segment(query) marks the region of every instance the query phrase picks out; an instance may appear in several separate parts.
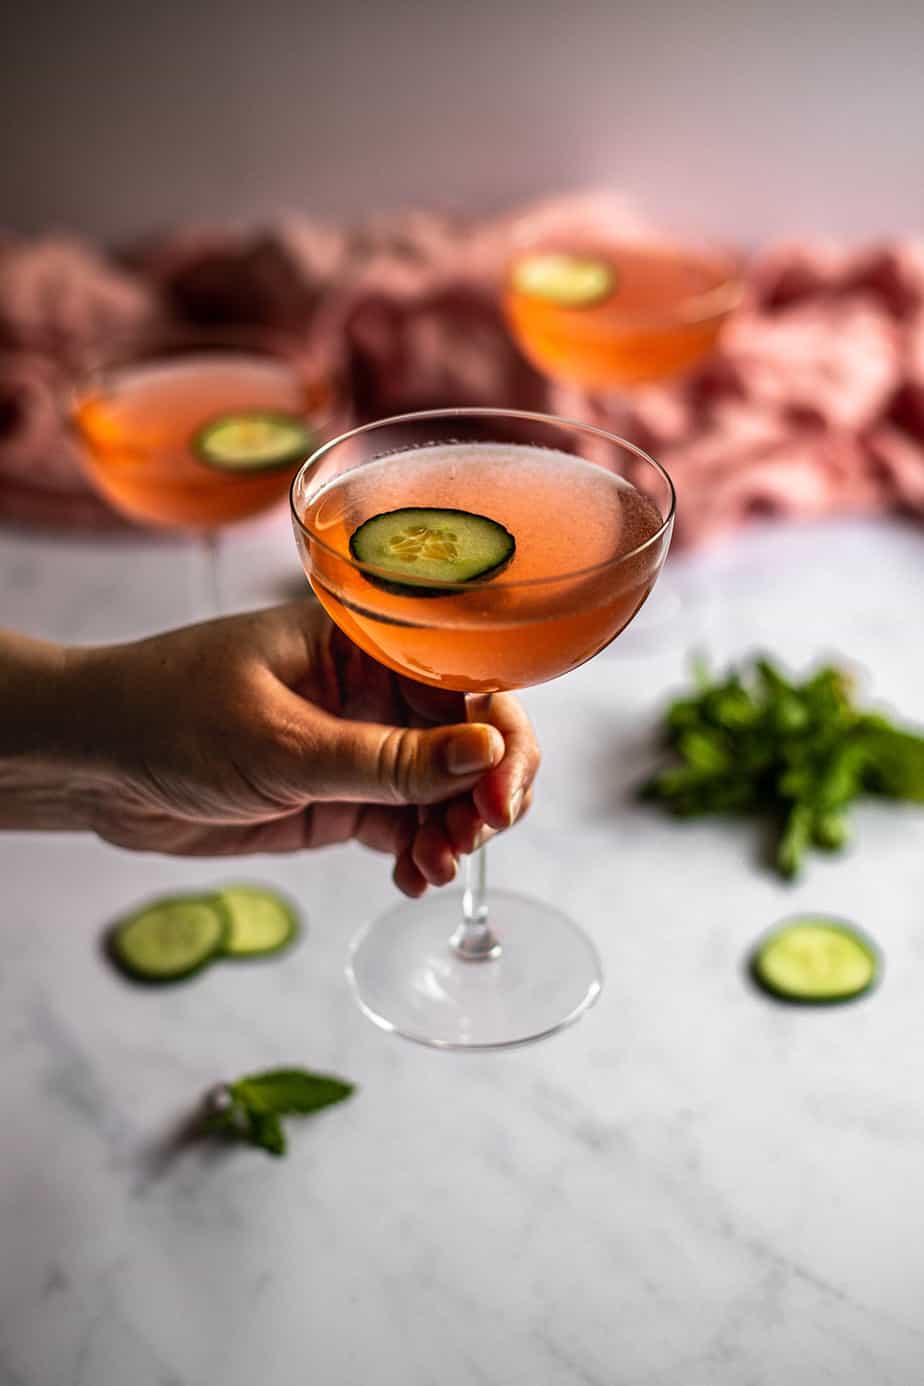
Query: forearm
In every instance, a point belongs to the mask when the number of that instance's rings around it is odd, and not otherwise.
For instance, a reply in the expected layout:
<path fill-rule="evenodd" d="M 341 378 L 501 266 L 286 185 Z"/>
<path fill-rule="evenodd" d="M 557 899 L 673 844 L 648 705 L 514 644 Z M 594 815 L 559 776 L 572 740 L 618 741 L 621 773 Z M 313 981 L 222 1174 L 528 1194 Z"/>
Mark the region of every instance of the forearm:
<path fill-rule="evenodd" d="M 89 684 L 89 653 L 0 631 L 0 829 L 83 829 L 89 825 L 90 803 L 102 775 L 99 751 L 94 738 L 93 695 Z"/>

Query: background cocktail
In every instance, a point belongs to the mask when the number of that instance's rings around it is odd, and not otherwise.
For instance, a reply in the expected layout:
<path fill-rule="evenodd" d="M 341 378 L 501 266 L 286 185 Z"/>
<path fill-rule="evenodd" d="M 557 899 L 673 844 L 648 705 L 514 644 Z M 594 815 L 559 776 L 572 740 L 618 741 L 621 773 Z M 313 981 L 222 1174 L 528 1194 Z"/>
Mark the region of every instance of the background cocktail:
<path fill-rule="evenodd" d="M 202 428 L 223 416 L 257 413 L 289 418 L 305 430 L 310 452 L 315 421 L 323 419 L 330 406 L 330 386 L 322 379 L 307 377 L 296 360 L 280 354 L 194 345 L 187 351 L 143 356 L 96 373 L 77 394 L 74 420 L 85 445 L 85 463 L 95 484 L 119 511 L 140 522 L 163 527 L 209 530 L 256 514 L 278 502 L 286 493 L 293 473 L 306 454 L 288 456 L 279 464 L 244 469 L 209 465 L 195 445 Z"/>
<path fill-rule="evenodd" d="M 632 618 L 649 592 L 661 560 L 657 545 L 648 544 L 663 523 L 656 506 L 626 479 L 602 465 L 556 450 L 525 445 L 470 442 L 413 448 L 347 471 L 313 495 L 298 516 L 297 538 L 305 569 L 317 596 L 343 631 L 381 663 L 416 680 L 461 691 L 482 692 L 523 687 L 555 677 L 598 653 Z M 464 584 L 447 596 L 437 587 L 390 591 L 373 581 L 350 553 L 350 535 L 370 517 L 406 505 L 482 513 L 505 527 L 516 539 L 515 557 L 497 578 Z"/>
<path fill-rule="evenodd" d="M 619 241 L 562 232 L 519 249 L 510 260 L 504 284 L 504 309 L 511 329 L 522 351 L 537 369 L 553 379 L 601 393 L 619 393 L 639 385 L 672 377 L 692 367 L 713 349 L 722 326 L 741 298 L 741 284 L 733 261 L 726 255 L 655 242 Z"/>

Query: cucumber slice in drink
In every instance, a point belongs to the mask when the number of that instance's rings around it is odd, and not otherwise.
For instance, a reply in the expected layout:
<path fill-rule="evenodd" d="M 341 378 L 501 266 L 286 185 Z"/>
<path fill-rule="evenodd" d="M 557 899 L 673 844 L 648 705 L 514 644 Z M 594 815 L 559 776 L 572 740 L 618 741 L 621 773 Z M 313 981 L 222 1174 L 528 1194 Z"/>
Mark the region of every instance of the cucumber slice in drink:
<path fill-rule="evenodd" d="M 803 918 L 781 926 L 766 937 L 759 945 L 752 959 L 752 971 L 756 980 L 764 989 L 785 1000 L 806 1003 L 828 1003 L 848 1000 L 869 990 L 877 979 L 880 968 L 879 954 L 873 943 L 851 926 L 824 918 Z"/>
<path fill-rule="evenodd" d="M 516 546 L 514 536 L 501 524 L 485 516 L 458 509 L 434 509 L 423 507 L 406 507 L 376 515 L 359 526 L 350 537 L 350 551 L 354 558 L 394 575 L 395 582 L 374 574 L 366 574 L 369 581 L 398 595 L 439 596 L 460 590 L 465 583 L 494 577 L 511 562 Z M 450 582 L 451 588 L 435 585 Z"/>
<path fill-rule="evenodd" d="M 253 410 L 224 415 L 213 420 L 198 431 L 193 437 L 192 448 L 198 459 L 212 468 L 236 474 L 268 471 L 292 465 L 307 458 L 315 446 L 315 435 L 300 417 L 280 411 Z"/>
<path fill-rule="evenodd" d="M 107 947 L 112 960 L 124 971 L 135 979 L 150 982 L 170 982 L 191 976 L 203 968 L 223 949 L 229 928 L 229 914 L 219 897 L 182 895 L 157 900 L 119 922 L 110 934 Z"/>
<path fill-rule="evenodd" d="M 249 885 L 236 885 L 223 888 L 217 895 L 229 916 L 229 928 L 223 947 L 224 956 L 235 958 L 246 958 L 272 955 L 285 949 L 293 942 L 298 932 L 298 916 L 293 906 L 275 892 Z"/>
<path fill-rule="evenodd" d="M 556 252 L 531 254 L 519 259 L 512 270 L 511 283 L 516 292 L 532 297 L 543 299 L 560 307 L 578 309 L 596 305 L 611 295 L 616 285 L 616 271 L 607 261 L 595 257 Z"/>

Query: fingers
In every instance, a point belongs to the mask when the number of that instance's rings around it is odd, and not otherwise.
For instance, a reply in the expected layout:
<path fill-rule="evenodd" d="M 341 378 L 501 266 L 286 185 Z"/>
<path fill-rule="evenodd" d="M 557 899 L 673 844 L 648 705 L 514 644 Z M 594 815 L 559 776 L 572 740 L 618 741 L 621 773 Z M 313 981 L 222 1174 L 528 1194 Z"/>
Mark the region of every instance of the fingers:
<path fill-rule="evenodd" d="M 423 810 L 420 822 L 415 808 L 337 803 L 316 805 L 269 820 L 247 824 L 203 824 L 177 820 L 146 822 L 142 836 L 145 847 L 184 856 L 237 856 L 252 853 L 289 853 L 355 840 L 368 848 L 395 857 L 393 880 L 401 891 L 413 899 L 423 894 L 429 885 L 444 886 L 456 877 L 458 855 L 469 853 L 497 833 L 483 823 L 468 794 L 452 801 L 445 809 L 439 806 Z M 138 847 L 137 834 L 132 835 L 131 827 L 120 820 L 119 826 L 99 827 L 100 836 L 121 846 Z M 532 798 L 532 790 L 525 793 L 520 818 L 526 813 Z"/>
<path fill-rule="evenodd" d="M 485 772 L 500 764 L 505 752 L 504 738 L 495 726 L 484 724 L 460 724 L 424 729 L 356 721 L 336 717 L 291 695 L 287 731 L 277 750 L 275 770 L 289 788 L 315 800 L 389 804 L 434 804 L 473 787 Z"/>
<path fill-rule="evenodd" d="M 369 849 L 397 857 L 410 847 L 414 840 L 418 825 L 417 814 L 413 808 L 393 808 L 376 805 L 365 805 L 360 809 L 354 839 Z M 318 806 L 319 812 L 328 806 Z"/>
<path fill-rule="evenodd" d="M 413 843 L 418 826 L 417 814 L 414 809 L 343 803 L 313 805 L 275 819 L 247 826 L 231 826 L 212 829 L 212 839 L 222 844 L 218 850 L 245 852 L 287 852 L 318 849 L 354 840 L 372 850 L 397 857 Z"/>
<path fill-rule="evenodd" d="M 393 873 L 393 880 L 398 889 L 411 898 L 417 898 L 424 894 L 427 888 L 427 882 L 413 860 L 411 853 L 408 851 L 401 854 L 396 862 Z"/>
<path fill-rule="evenodd" d="M 467 718 L 464 694 L 416 682 L 402 677 L 398 682 L 403 699 L 408 709 L 417 717 L 430 724 L 445 724 L 466 722 Z"/>
<path fill-rule="evenodd" d="M 429 816 L 417 830 L 411 848 L 412 861 L 428 884 L 439 886 L 448 885 L 457 875 L 457 862 L 452 845 L 447 837 L 443 823 L 435 816 Z"/>
<path fill-rule="evenodd" d="M 520 816 L 539 767 L 540 754 L 531 723 L 520 701 L 511 694 L 493 694 L 485 716 L 502 735 L 505 747 L 504 757 L 476 784 L 473 797 L 474 805 L 486 824 L 495 829 L 507 828 Z"/>
<path fill-rule="evenodd" d="M 461 855 L 470 854 L 487 839 L 484 834 L 489 834 L 493 831 L 487 828 L 470 794 L 453 800 L 445 806 L 443 817 L 447 836 L 457 854 Z"/>
<path fill-rule="evenodd" d="M 485 825 L 469 795 L 462 796 L 445 806 L 437 806 L 424 810 L 422 821 L 415 829 L 411 843 L 400 855 L 396 863 L 394 878 L 397 885 L 407 894 L 417 897 L 430 885 L 443 886 L 452 882 L 457 874 L 459 856 L 470 854 L 497 835 L 498 830 Z M 518 821 L 524 817 L 532 803 L 533 793 L 531 788 L 525 791 L 518 816 Z"/>
<path fill-rule="evenodd" d="M 500 829 L 489 826 L 481 815 L 471 795 L 451 801 L 442 812 L 446 835 L 456 855 L 468 855 L 495 837 Z M 525 790 L 514 822 L 520 822 L 532 805 L 534 792 L 531 786 Z"/>
<path fill-rule="evenodd" d="M 292 817 L 302 822 L 302 839 L 298 846 L 312 850 L 353 840 L 372 850 L 397 856 L 413 843 L 418 824 L 417 810 L 409 807 L 392 807 L 334 802 L 310 806 Z"/>
<path fill-rule="evenodd" d="M 537 771 L 540 757 L 532 727 L 522 704 L 511 694 L 496 694 L 484 700 L 484 721 L 426 728 L 398 726 L 340 718 L 291 694 L 284 706 L 288 718 L 278 746 L 275 771 L 291 792 L 316 800 L 388 804 L 434 804 L 456 797 L 461 791 L 473 790 L 477 809 L 488 826 L 503 828 L 514 822 Z"/>

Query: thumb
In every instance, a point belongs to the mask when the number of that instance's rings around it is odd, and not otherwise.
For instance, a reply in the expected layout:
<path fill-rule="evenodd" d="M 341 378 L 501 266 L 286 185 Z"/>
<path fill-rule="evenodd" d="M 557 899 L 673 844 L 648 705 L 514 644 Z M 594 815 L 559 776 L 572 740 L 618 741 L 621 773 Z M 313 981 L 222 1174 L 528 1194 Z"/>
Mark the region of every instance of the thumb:
<path fill-rule="evenodd" d="M 421 729 L 344 720 L 319 711 L 312 719 L 311 739 L 304 750 L 300 772 L 302 787 L 312 798 L 388 804 L 426 804 L 439 802 L 474 786 L 486 771 L 500 763 L 506 747 L 501 733 L 490 724 L 469 723 Z"/>

